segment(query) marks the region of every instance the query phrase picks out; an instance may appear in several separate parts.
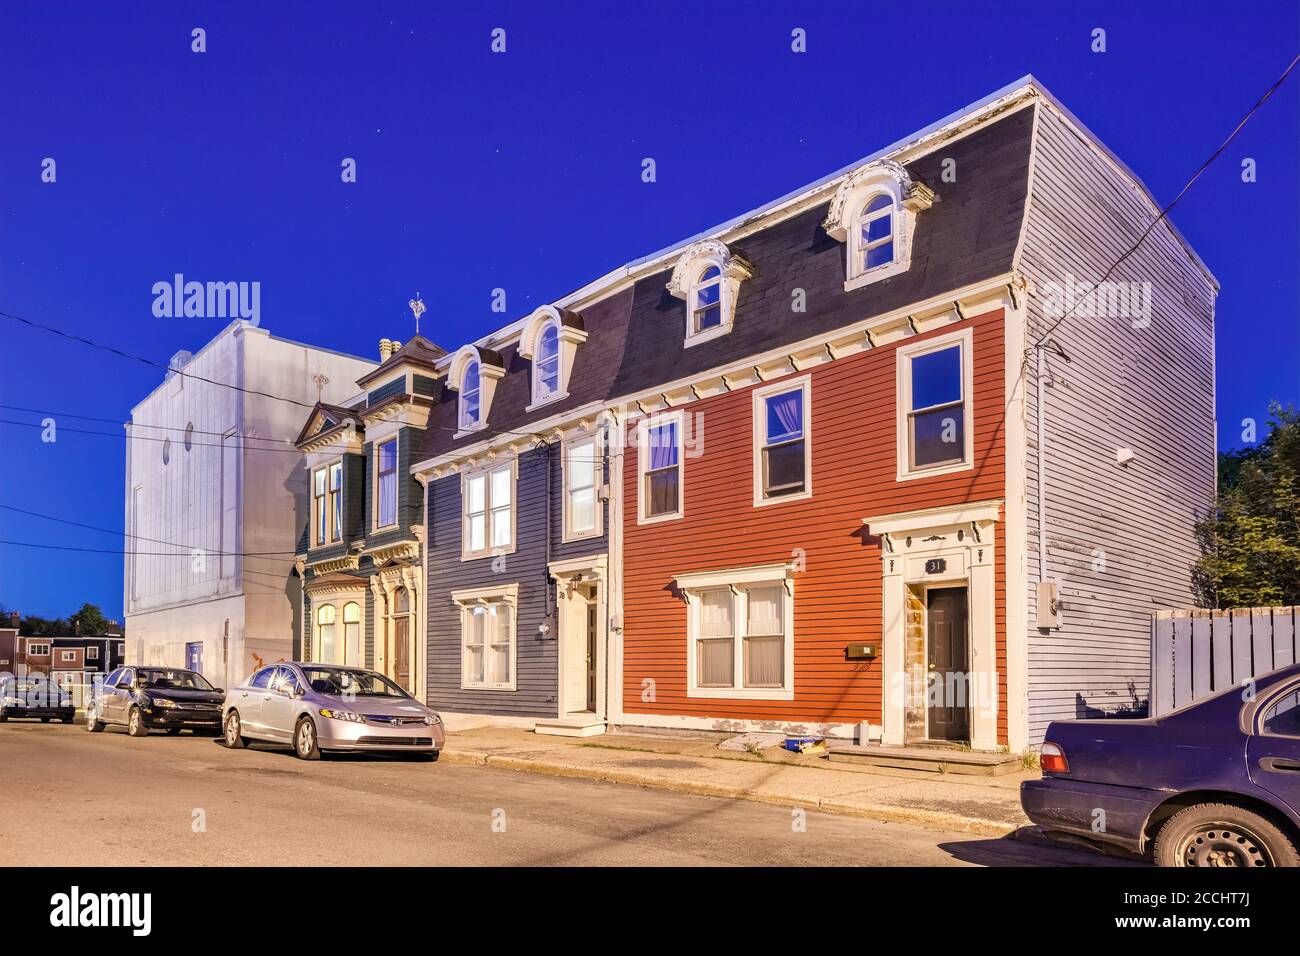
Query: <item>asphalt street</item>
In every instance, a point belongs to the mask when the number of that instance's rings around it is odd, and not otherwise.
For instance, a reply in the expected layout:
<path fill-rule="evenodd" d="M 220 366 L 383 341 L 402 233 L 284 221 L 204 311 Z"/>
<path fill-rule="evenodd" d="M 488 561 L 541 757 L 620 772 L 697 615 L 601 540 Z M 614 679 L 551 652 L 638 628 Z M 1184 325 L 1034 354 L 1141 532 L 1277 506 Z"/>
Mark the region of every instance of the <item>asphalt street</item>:
<path fill-rule="evenodd" d="M 399 757 L 347 756 L 304 763 L 285 750 L 261 747 L 231 752 L 214 738 L 189 735 L 129 738 L 119 728 L 92 735 L 82 726 L 10 721 L 0 726 L 0 762 L 6 805 L 0 865 L 422 865 L 626 865 L 1105 866 L 1119 862 L 1091 852 L 759 804 L 442 762 L 422 763 Z"/>

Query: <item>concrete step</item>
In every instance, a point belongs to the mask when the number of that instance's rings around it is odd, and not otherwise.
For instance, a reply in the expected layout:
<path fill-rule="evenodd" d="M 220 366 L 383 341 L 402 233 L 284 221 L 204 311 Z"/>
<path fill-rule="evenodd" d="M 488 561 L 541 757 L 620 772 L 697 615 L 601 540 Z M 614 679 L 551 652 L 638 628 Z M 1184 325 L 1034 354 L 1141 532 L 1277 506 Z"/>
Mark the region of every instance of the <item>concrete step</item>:
<path fill-rule="evenodd" d="M 861 746 L 847 743 L 830 742 L 828 758 L 834 762 L 844 762 L 942 773 L 993 776 L 1016 772 L 1021 769 L 1021 760 L 1018 755 L 947 749 L 931 745 L 902 747 L 880 746 Z"/>
<path fill-rule="evenodd" d="M 576 714 L 569 714 L 559 718 L 538 720 L 533 731 L 538 734 L 571 737 L 587 737 L 605 734 L 607 722 L 592 715 Z"/>

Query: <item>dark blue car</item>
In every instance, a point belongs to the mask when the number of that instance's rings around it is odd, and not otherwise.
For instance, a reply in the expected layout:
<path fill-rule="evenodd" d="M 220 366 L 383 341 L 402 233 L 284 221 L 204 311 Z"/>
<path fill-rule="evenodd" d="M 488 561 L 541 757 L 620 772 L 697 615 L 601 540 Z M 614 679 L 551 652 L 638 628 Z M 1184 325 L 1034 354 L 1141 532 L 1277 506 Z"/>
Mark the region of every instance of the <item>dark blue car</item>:
<path fill-rule="evenodd" d="M 1070 720 L 1050 723 L 1041 752 L 1042 779 L 1022 783 L 1021 800 L 1028 817 L 1046 831 L 1071 835 L 1141 853 L 1153 852 L 1155 863 L 1165 866 L 1300 866 L 1300 667 L 1299 663 L 1257 678 L 1251 686 L 1234 688 L 1159 717 L 1139 720 Z"/>

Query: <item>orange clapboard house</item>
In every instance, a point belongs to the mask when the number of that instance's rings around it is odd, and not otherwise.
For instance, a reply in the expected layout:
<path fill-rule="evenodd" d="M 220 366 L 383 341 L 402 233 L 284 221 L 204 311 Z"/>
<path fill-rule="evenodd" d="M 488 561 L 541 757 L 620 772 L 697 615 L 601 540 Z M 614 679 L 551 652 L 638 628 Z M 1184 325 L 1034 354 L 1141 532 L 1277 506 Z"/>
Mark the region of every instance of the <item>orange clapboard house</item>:
<path fill-rule="evenodd" d="M 809 730 L 833 731 L 863 722 L 881 726 L 887 693 L 900 698 L 906 738 L 972 739 L 979 731 L 1006 743 L 1004 522 L 997 521 L 1005 494 L 1005 318 L 999 310 L 694 402 L 674 418 L 660 414 L 642 442 L 631 442 L 624 471 L 624 715 L 631 724 L 650 716 L 709 719 L 717 729 L 806 726 Z M 970 416 L 970 455 L 956 468 L 899 481 L 898 385 L 913 355 L 960 359 L 958 375 L 971 374 L 959 404 L 940 411 L 953 421 Z M 931 633 L 907 643 L 905 620 L 903 661 L 920 675 L 936 665 L 958 675 L 953 700 L 926 700 L 924 678 L 888 687 L 882 672 L 886 612 L 912 613 L 912 629 L 928 625 Z M 656 464 L 669 464 L 668 443 L 653 438 L 680 423 L 683 439 L 678 507 L 674 517 L 655 519 L 639 486 Z M 934 643 L 939 626 L 986 638 L 997 694 L 965 675 L 978 672 L 963 640 L 949 643 L 947 660 L 921 661 L 925 643 Z M 802 438 L 774 446 L 787 463 L 803 456 L 808 467 L 788 464 L 765 448 L 769 400 L 802 406 Z M 900 527 L 891 546 L 872 519 L 910 514 L 916 528 Z M 886 608 L 891 562 L 900 570 L 902 608 Z M 916 574 L 906 574 L 910 544 L 924 557 Z M 764 483 L 793 478 L 765 497 Z M 978 710 L 988 708 L 987 720 L 977 729 Z M 939 607 L 953 619 L 937 624 Z"/>

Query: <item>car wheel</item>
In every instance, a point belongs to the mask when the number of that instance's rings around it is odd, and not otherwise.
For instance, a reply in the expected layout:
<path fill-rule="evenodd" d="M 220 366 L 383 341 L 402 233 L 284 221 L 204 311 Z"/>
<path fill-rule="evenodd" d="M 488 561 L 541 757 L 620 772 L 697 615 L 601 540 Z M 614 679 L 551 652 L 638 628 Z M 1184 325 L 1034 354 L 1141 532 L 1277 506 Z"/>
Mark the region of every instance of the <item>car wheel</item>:
<path fill-rule="evenodd" d="M 294 729 L 294 751 L 296 756 L 304 760 L 318 760 L 321 755 L 318 744 L 316 729 L 314 724 L 310 717 L 302 717 Z"/>
<path fill-rule="evenodd" d="M 74 717 L 64 717 L 60 720 L 65 724 L 70 724 L 74 723 Z"/>
<path fill-rule="evenodd" d="M 248 745 L 248 738 L 242 736 L 242 726 L 239 714 L 234 710 L 230 710 L 226 716 L 223 727 L 223 737 L 225 746 L 231 749 L 242 749 Z"/>
<path fill-rule="evenodd" d="M 7 722 L 8 716 L 3 709 L 0 709 L 0 723 Z"/>
<path fill-rule="evenodd" d="M 182 728 L 167 728 L 167 734 L 172 736 L 177 735 L 181 733 Z"/>
<path fill-rule="evenodd" d="M 127 731 L 130 736 L 135 737 L 143 737 L 148 735 L 148 728 L 144 725 L 143 716 L 139 706 L 132 706 L 128 716 Z"/>
<path fill-rule="evenodd" d="M 1283 831 L 1263 816 L 1235 805 L 1217 803 L 1195 805 L 1182 810 L 1165 822 L 1156 837 L 1154 855 L 1157 865 L 1172 867 L 1241 867 L 1300 866 L 1300 857 L 1295 846 Z"/>
<path fill-rule="evenodd" d="M 86 725 L 88 731 L 92 733 L 97 733 L 102 732 L 105 728 L 105 723 L 95 718 L 93 710 L 87 710 Z"/>
<path fill-rule="evenodd" d="M 49 723 L 51 719 L 51 718 L 47 716 L 45 717 L 41 717 L 40 720 L 43 723 Z"/>

